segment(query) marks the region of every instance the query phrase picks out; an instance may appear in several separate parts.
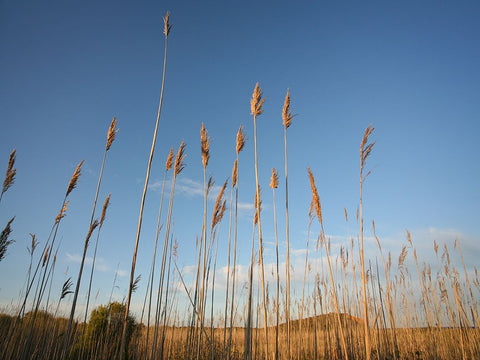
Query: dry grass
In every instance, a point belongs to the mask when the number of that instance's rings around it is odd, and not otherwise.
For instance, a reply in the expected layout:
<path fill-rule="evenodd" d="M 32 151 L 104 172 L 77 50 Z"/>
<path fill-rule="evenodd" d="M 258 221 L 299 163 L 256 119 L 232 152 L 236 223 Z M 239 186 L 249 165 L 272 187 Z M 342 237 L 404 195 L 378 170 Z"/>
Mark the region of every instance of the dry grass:
<path fill-rule="evenodd" d="M 77 187 L 83 161 L 78 165 L 69 183 L 58 214 L 42 251 L 35 251 L 38 241 L 32 236 L 26 273 L 27 282 L 20 306 L 0 316 L 0 359 L 49 359 L 61 357 L 71 359 L 330 359 L 443 359 L 480 359 L 479 302 L 480 282 L 477 268 L 474 275 L 467 267 L 458 241 L 453 248 L 433 243 L 434 265 L 422 262 L 410 233 L 406 233 L 405 243 L 398 254 L 385 253 L 373 222 L 372 227 L 378 250 L 368 260 L 364 256 L 363 185 L 370 172 L 366 170 L 366 161 L 371 156 L 374 142 L 368 142 L 375 128 L 367 126 L 360 143 L 358 233 L 340 247 L 339 255 L 332 250 L 325 234 L 320 197 L 312 171 L 307 171 L 312 195 L 301 293 L 291 282 L 287 152 L 287 130 L 293 123 L 288 90 L 282 112 L 285 150 L 285 203 L 286 225 L 285 234 L 278 234 L 275 192 L 279 185 L 279 173 L 273 168 L 270 183 L 273 199 L 276 263 L 274 292 L 265 278 L 261 208 L 261 196 L 257 147 L 257 119 L 264 112 L 265 99 L 257 82 L 250 103 L 254 126 L 255 204 L 248 281 L 243 292 L 237 282 L 237 226 L 240 173 L 239 156 L 247 140 L 241 126 L 232 145 L 233 164 L 230 197 L 227 254 L 218 253 L 221 237 L 219 229 L 228 205 L 224 198 L 228 182 L 223 183 L 213 209 L 207 209 L 207 199 L 213 185 L 212 177 L 207 181 L 206 171 L 210 159 L 215 153 L 205 126 L 200 127 L 200 149 L 204 181 L 204 210 L 197 216 L 204 218 L 195 255 L 196 261 L 192 283 L 187 285 L 176 261 L 178 248 L 173 243 L 174 192 L 176 180 L 185 166 L 186 148 L 182 140 L 175 157 L 172 147 L 165 163 L 164 185 L 168 171 L 172 169 L 167 219 L 161 224 L 163 188 L 156 230 L 155 248 L 145 300 L 148 304 L 146 326 L 129 316 L 130 301 L 139 279 L 134 274 L 145 199 L 159 123 L 164 87 L 167 39 L 171 29 L 168 12 L 164 19 L 165 53 L 162 89 L 141 204 L 128 291 L 124 303 L 111 303 L 95 309 L 88 320 L 86 312 L 83 323 L 75 321 L 75 309 L 82 269 L 77 280 L 69 320 L 57 313 L 61 301 L 65 302 L 73 284 L 70 278 L 65 281 L 54 312 L 48 306 L 58 246 L 55 242 L 58 229 L 67 212 L 68 196 Z M 106 154 L 110 149 L 117 133 L 115 117 L 108 131 L 102 166 L 85 243 L 82 265 L 91 237 L 98 226 L 96 248 L 110 198 L 106 198 L 99 222 L 93 218 Z M 218 255 L 228 257 L 225 298 L 222 310 L 212 307 L 219 290 L 215 280 Z M 157 241 L 161 230 L 166 231 L 161 256 L 156 304 L 152 297 L 155 276 Z M 10 157 L 0 198 L 13 183 L 15 176 L 15 150 Z M 317 227 L 319 235 L 315 252 L 309 250 L 310 226 Z M 2 233 L 2 249 L 9 245 L 12 219 Z M 280 281 L 280 263 L 284 257 L 286 264 L 285 282 Z M 284 238 L 287 246 L 283 255 L 279 242 Z M 150 309 L 154 309 L 155 324 L 150 324 Z M 379 271 L 376 256 L 381 258 L 383 269 Z M 179 302 L 177 296 L 184 296 L 188 303 Z M 90 293 L 94 268 L 92 267 L 89 288 Z M 210 213 L 211 219 L 209 233 L 207 219 Z M 0 260 L 6 255 L 1 249 Z M 392 266 L 392 258 L 399 260 Z M 314 211 L 318 220 L 314 224 Z"/>

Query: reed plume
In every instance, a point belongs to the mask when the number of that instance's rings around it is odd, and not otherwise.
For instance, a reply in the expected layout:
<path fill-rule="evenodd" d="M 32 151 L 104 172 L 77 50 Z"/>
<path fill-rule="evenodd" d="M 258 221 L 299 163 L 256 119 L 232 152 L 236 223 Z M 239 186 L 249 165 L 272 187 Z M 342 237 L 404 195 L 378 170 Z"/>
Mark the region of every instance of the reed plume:
<path fill-rule="evenodd" d="M 228 181 L 228 179 L 227 179 L 220 190 L 219 194 L 218 195 L 214 206 L 211 225 L 211 231 L 213 231 L 214 227 L 220 222 L 223 216 L 223 212 L 225 211 L 225 201 L 222 202 L 224 194 Z"/>
<path fill-rule="evenodd" d="M 208 163 L 210 156 L 210 138 L 207 134 L 207 132 L 203 123 L 201 125 L 201 133 L 200 131 L 201 137 L 201 148 L 202 162 L 205 169 L 208 165 Z"/>
<path fill-rule="evenodd" d="M 115 140 L 116 134 L 118 131 L 118 129 L 116 127 L 117 121 L 116 117 L 113 117 L 112 121 L 109 128 L 107 135 L 106 150 L 107 151 L 109 150 L 114 140 Z"/>
<path fill-rule="evenodd" d="M 12 244 L 14 241 L 9 239 L 9 238 L 11 231 L 11 225 L 15 218 L 16 217 L 14 217 L 10 219 L 0 235 L 0 261 L 2 261 L 6 255 L 7 250 L 8 246 Z"/>
<path fill-rule="evenodd" d="M 0 194 L 0 202 L 2 198 L 4 193 L 13 185 L 15 179 L 16 173 L 16 168 L 14 168 L 16 157 L 16 150 L 14 149 L 10 155 L 5 177 L 3 184 L 2 191 Z"/>
<path fill-rule="evenodd" d="M 69 184 L 67 188 L 66 197 L 75 189 L 78 183 L 79 178 L 81 174 L 81 167 L 84 161 L 83 159 L 77 166 L 70 180 Z"/>

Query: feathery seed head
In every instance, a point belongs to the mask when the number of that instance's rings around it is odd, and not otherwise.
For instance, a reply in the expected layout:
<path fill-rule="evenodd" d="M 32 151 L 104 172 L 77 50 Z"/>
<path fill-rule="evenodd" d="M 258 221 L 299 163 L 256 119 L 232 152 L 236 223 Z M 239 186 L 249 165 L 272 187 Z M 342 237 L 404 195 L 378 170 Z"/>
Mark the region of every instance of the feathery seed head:
<path fill-rule="evenodd" d="M 207 184 L 206 191 L 207 197 L 209 193 L 215 183 L 215 181 L 214 181 L 212 176 L 210 176 L 208 181 Z"/>
<path fill-rule="evenodd" d="M 201 129 L 200 133 L 201 137 L 201 144 L 202 162 L 205 169 L 208 165 L 208 163 L 210 156 L 209 152 L 210 146 L 210 138 L 207 133 L 207 132 L 203 123 L 201 125 Z"/>
<path fill-rule="evenodd" d="M 173 152 L 174 150 L 172 146 L 168 155 L 166 163 L 166 171 L 170 170 L 172 168 L 173 162 Z"/>
<path fill-rule="evenodd" d="M 111 196 L 111 192 L 106 198 L 104 202 L 104 203 L 101 216 L 100 225 L 100 229 L 103 225 L 103 224 L 105 217 L 107 208 L 108 208 Z"/>
<path fill-rule="evenodd" d="M 238 160 L 235 160 L 234 165 L 232 172 L 232 189 L 237 184 L 238 178 Z"/>
<path fill-rule="evenodd" d="M 174 174 L 175 178 L 183 169 L 184 167 L 184 160 L 186 156 L 184 152 L 185 150 L 185 144 L 183 140 L 182 141 L 177 152 L 177 153 L 174 166 Z"/>
<path fill-rule="evenodd" d="M 71 277 L 69 277 L 64 283 L 63 285 L 61 294 L 60 299 L 61 300 L 67 296 L 69 294 L 74 293 L 72 292 L 74 291 L 70 290 L 73 284 L 71 280 Z"/>
<path fill-rule="evenodd" d="M 320 200 L 317 189 L 315 185 L 315 182 L 314 177 L 311 171 L 310 167 L 308 167 L 308 171 L 310 183 L 312 194 L 312 200 L 319 222 L 323 227 L 323 223 L 322 214 Z"/>
<path fill-rule="evenodd" d="M 167 38 L 171 30 L 172 25 L 170 24 L 169 23 L 169 13 L 167 10 L 166 16 L 163 18 L 164 22 L 164 34 L 166 38 Z"/>
<path fill-rule="evenodd" d="M 36 239 L 36 235 L 32 233 L 28 234 L 31 236 L 31 247 L 27 249 L 30 255 L 34 255 L 33 254 L 38 244 L 38 240 Z"/>
<path fill-rule="evenodd" d="M 278 173 L 275 168 L 272 168 L 272 173 L 270 185 L 271 188 L 274 189 L 278 187 L 279 180 Z"/>
<path fill-rule="evenodd" d="M 263 112 L 262 106 L 263 106 L 265 99 L 262 99 L 262 95 L 263 95 L 260 88 L 259 83 L 256 83 L 252 97 L 251 102 L 251 114 L 255 117 L 262 114 Z"/>
<path fill-rule="evenodd" d="M 62 208 L 57 216 L 55 220 L 55 224 L 58 224 L 62 218 L 66 216 L 66 212 L 68 204 L 68 201 L 65 201 L 62 207 Z"/>
<path fill-rule="evenodd" d="M 12 230 L 11 229 L 11 225 L 15 218 L 16 217 L 12 217 L 8 222 L 6 226 L 2 231 L 0 234 L 0 262 L 4 258 L 7 252 L 8 245 L 9 246 L 15 241 L 13 240 L 9 240 L 9 237 Z"/>
<path fill-rule="evenodd" d="M 83 159 L 77 166 L 77 167 L 74 173 L 71 178 L 67 189 L 66 196 L 68 196 L 73 189 L 75 189 L 78 183 L 78 180 L 81 174 L 81 167 L 84 161 Z"/>
<path fill-rule="evenodd" d="M 85 245 L 88 246 L 89 241 L 92 234 L 94 230 L 98 227 L 99 223 L 99 222 L 96 218 L 93 223 L 90 225 L 88 234 L 87 235 Z"/>
<path fill-rule="evenodd" d="M 106 150 L 107 152 L 110 148 L 112 144 L 115 139 L 116 134 L 118 131 L 118 129 L 116 129 L 116 125 L 117 121 L 116 117 L 113 117 L 112 121 L 109 128 L 107 136 Z"/>
<path fill-rule="evenodd" d="M 367 158 L 371 152 L 375 142 L 368 144 L 367 144 L 369 136 L 371 135 L 374 130 L 374 126 L 370 125 L 365 129 L 364 135 L 361 142 L 360 151 L 361 166 L 360 167 L 362 173 Z"/>
<path fill-rule="evenodd" d="M 246 138 L 243 132 L 243 126 L 241 125 L 237 133 L 236 142 L 236 150 L 237 156 L 243 148 L 245 144 Z"/>
<path fill-rule="evenodd" d="M 222 207 L 226 206 L 224 201 L 222 206 L 222 204 L 223 196 L 228 182 L 228 178 L 223 185 L 217 197 L 214 208 L 213 213 L 211 227 L 211 231 L 213 231 L 214 227 L 220 222 L 223 216 Z"/>
<path fill-rule="evenodd" d="M 4 181 L 3 183 L 2 194 L 6 192 L 11 186 L 14 182 L 16 173 L 16 169 L 14 167 L 15 162 L 16 158 L 16 150 L 14 149 L 10 155 L 7 169 Z"/>
<path fill-rule="evenodd" d="M 289 129 L 288 128 L 291 124 L 292 118 L 296 115 L 292 115 L 290 109 L 290 99 L 289 90 L 287 90 L 287 94 L 286 95 L 282 113 L 283 124 L 284 124 L 285 129 Z"/>
<path fill-rule="evenodd" d="M 50 246 L 47 246 L 45 250 L 45 252 L 43 258 L 42 267 L 44 267 L 48 257 Z"/>

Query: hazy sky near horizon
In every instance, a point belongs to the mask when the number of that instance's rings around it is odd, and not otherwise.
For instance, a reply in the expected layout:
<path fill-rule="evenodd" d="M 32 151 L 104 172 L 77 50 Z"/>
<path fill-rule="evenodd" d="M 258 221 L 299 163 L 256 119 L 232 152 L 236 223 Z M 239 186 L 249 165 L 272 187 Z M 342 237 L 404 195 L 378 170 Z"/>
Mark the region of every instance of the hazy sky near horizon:
<path fill-rule="evenodd" d="M 326 232 L 336 250 L 358 234 L 355 216 L 358 204 L 359 145 L 365 128 L 372 123 L 375 145 L 366 167 L 372 171 L 364 186 L 364 212 L 368 252 L 374 256 L 371 226 L 373 219 L 384 246 L 396 259 L 409 229 L 424 260 L 433 257 L 433 240 L 452 246 L 457 237 L 463 247 L 469 269 L 476 265 L 480 254 L 480 163 L 479 159 L 480 65 L 480 4 L 475 1 L 373 1 L 369 3 L 324 1 L 313 2 L 129 1 L 4 1 L 0 2 L 0 170 L 3 177 L 11 150 L 17 150 L 17 178 L 0 203 L 0 228 L 14 215 L 11 238 L 15 240 L 0 266 L 0 271 L 9 275 L 0 279 L 0 306 L 15 305 L 25 281 L 28 262 L 29 233 L 36 233 L 42 248 L 62 202 L 66 187 L 78 162 L 85 160 L 78 188 L 72 192 L 67 216 L 62 220 L 58 236 L 59 246 L 52 297 L 56 298 L 66 278 L 76 279 L 99 173 L 108 126 L 113 116 L 117 116 L 119 132 L 108 154 L 99 199 L 99 212 L 106 194 L 112 193 L 111 204 L 100 236 L 99 261 L 93 287 L 98 295 L 95 304 L 107 302 L 117 268 L 118 276 L 113 298 L 121 301 L 127 290 L 141 197 L 159 99 L 164 46 L 162 18 L 168 10 L 173 27 L 168 42 L 166 85 L 161 119 L 144 216 L 136 274 L 143 274 L 134 309 L 141 304 L 150 266 L 166 156 L 171 146 L 176 150 L 183 139 L 187 145 L 186 167 L 178 177 L 175 195 L 173 235 L 179 243 L 177 263 L 187 271 L 194 263 L 196 237 L 200 236 L 203 211 L 203 171 L 200 154 L 200 125 L 204 122 L 212 141 L 210 162 L 207 173 L 216 181 L 215 191 L 230 176 L 235 156 L 235 134 L 242 123 L 247 136 L 246 149 L 240 154 L 239 179 L 239 264 L 248 266 L 255 190 L 253 127 L 249 101 L 256 82 L 260 82 L 266 101 L 257 125 L 259 166 L 263 205 L 262 218 L 267 263 L 274 262 L 273 194 L 268 186 L 272 167 L 278 168 L 281 182 L 276 192 L 280 252 L 284 262 L 285 244 L 284 140 L 281 113 L 286 91 L 290 88 L 292 113 L 297 114 L 288 132 L 290 234 L 295 263 L 301 264 L 306 244 L 310 196 L 307 168 L 311 166 L 321 198 Z M 219 268 L 225 266 L 228 237 L 228 210 L 220 227 Z M 81 285 L 84 290 L 90 269 L 88 262 Z M 318 232 L 318 224 L 312 225 L 313 238 Z M 209 200 L 209 218 L 214 204 Z M 345 224 L 344 207 L 350 220 Z M 169 199 L 165 195 L 163 215 Z"/>

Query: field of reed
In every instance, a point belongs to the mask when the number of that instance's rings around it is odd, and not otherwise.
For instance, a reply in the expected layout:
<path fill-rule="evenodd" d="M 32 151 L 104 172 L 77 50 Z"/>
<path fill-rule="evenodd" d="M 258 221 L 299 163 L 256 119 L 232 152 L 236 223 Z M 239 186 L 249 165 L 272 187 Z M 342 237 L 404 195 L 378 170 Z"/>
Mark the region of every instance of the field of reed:
<path fill-rule="evenodd" d="M 363 187 L 370 174 L 368 162 L 374 148 L 374 127 L 370 125 L 359 136 L 358 171 L 358 210 L 353 219 L 345 212 L 345 224 L 355 223 L 356 233 L 336 251 L 326 233 L 322 213 L 321 197 L 313 169 L 304 169 L 310 184 L 311 199 L 303 267 L 294 269 L 291 263 L 289 221 L 289 202 L 288 189 L 288 130 L 296 121 L 288 89 L 279 121 L 284 130 L 284 171 L 272 168 L 268 192 L 259 174 L 257 123 L 267 105 L 259 83 L 255 85 L 250 102 L 250 111 L 255 133 L 249 135 L 248 145 L 254 148 L 255 187 L 252 232 L 248 244 L 249 263 L 247 281 L 240 283 L 238 279 L 238 205 L 243 162 L 250 161 L 241 156 L 247 140 L 244 128 L 240 125 L 231 149 L 236 154 L 230 177 L 221 185 L 212 210 L 206 206 L 214 181 L 208 175 L 211 138 L 204 124 L 199 122 L 200 153 L 203 169 L 203 213 L 197 215 L 204 220 L 197 239 L 193 277 L 189 281 L 177 261 L 179 248 L 174 235 L 175 185 L 185 165 L 186 145 L 183 141 L 166 155 L 153 254 L 150 259 L 138 258 L 145 204 L 158 131 L 162 132 L 161 115 L 167 65 L 167 47 L 171 26 L 168 12 L 164 18 L 164 35 L 165 47 L 161 93 L 142 195 L 126 296 L 121 303 L 110 298 L 108 303 L 92 308 L 91 301 L 98 245 L 110 202 L 110 194 L 97 207 L 105 168 L 108 169 L 108 154 L 116 149 L 117 119 L 113 118 L 108 128 L 98 181 L 78 275 L 66 280 L 59 296 L 50 292 L 61 240 L 56 236 L 69 207 L 69 196 L 77 188 L 82 172 L 83 161 L 78 164 L 59 203 L 59 213 L 52 221 L 49 238 L 42 246 L 32 233 L 29 248 L 30 262 L 25 264 L 26 286 L 16 308 L 4 309 L 0 317 L 0 345 L 1 359 L 282 359 L 480 359 L 479 305 L 480 278 L 475 267 L 473 277 L 466 267 L 460 242 L 453 239 L 451 244 L 431 244 L 433 263 L 427 263 L 417 256 L 415 240 L 407 230 L 401 253 L 385 252 L 375 230 L 375 223 L 364 223 Z M 132 294 L 139 290 L 140 277 L 135 270 L 139 261 L 149 263 L 150 271 L 142 280 L 146 286 L 140 318 L 131 314 Z M 271 269 L 264 264 L 264 228 L 274 228 L 276 265 Z M 8 191 L 15 191 L 16 150 L 10 155 L 0 198 L 1 207 Z M 16 221 L 12 217 L 0 234 L 0 261 L 8 261 L 8 248 L 13 245 L 10 236 Z M 218 292 L 217 265 L 220 258 L 227 259 L 226 289 Z M 366 227 L 374 232 L 376 256 L 367 258 L 364 248 Z M 268 197 L 273 203 L 274 221 L 262 217 L 262 199 Z M 89 285 L 86 304 L 78 311 L 79 291 L 82 282 Z M 282 207 L 286 229 L 277 229 L 277 208 Z M 93 252 L 93 265 L 87 268 L 85 262 L 87 251 Z M 292 273 L 301 274 L 301 285 L 293 286 Z M 228 228 L 228 238 L 220 237 L 219 224 Z M 285 198 L 275 198 L 279 186 L 284 187 Z M 227 244 L 227 253 L 219 253 L 219 241 Z M 186 304 L 178 301 L 179 293 L 188 300 Z M 285 246 L 279 246 L 279 238 L 285 238 Z M 322 261 L 311 262 L 312 256 Z"/>

